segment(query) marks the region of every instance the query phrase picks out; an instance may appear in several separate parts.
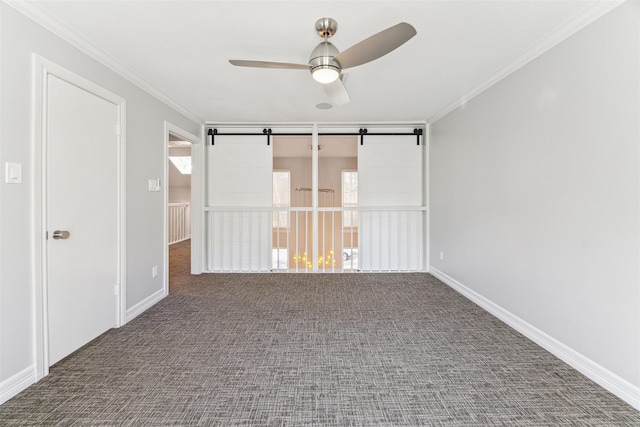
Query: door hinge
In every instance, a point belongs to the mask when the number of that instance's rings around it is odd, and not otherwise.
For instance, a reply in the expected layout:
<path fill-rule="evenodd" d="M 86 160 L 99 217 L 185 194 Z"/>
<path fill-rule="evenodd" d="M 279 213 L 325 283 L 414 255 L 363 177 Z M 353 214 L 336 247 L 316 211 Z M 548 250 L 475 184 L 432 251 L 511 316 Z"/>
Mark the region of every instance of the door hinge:
<path fill-rule="evenodd" d="M 120 296 L 120 285 L 115 285 L 114 288 L 114 295 L 118 296 L 119 294 Z"/>
<path fill-rule="evenodd" d="M 47 230 L 45 233 L 45 240 L 49 240 L 48 239 L 49 234 Z"/>
<path fill-rule="evenodd" d="M 122 128 L 120 124 L 119 124 L 117 125 L 116 126 L 116 135 L 120 136 L 122 131 Z"/>

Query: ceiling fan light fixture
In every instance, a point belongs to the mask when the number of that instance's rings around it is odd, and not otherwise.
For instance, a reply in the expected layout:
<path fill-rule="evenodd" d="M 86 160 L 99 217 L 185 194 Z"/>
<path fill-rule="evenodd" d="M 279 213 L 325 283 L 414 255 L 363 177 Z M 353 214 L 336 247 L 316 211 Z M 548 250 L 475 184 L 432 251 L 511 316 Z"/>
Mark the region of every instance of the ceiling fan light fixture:
<path fill-rule="evenodd" d="M 338 68 L 328 65 L 322 65 L 312 69 L 311 72 L 314 79 L 318 82 L 322 84 L 328 84 L 333 82 L 338 79 L 340 74 Z"/>
<path fill-rule="evenodd" d="M 341 69 L 340 64 L 335 61 L 334 58 L 339 52 L 337 48 L 332 44 L 326 40 L 318 45 L 312 52 L 309 63 L 312 76 L 318 82 L 322 84 L 328 84 L 333 82 L 339 78 Z"/>

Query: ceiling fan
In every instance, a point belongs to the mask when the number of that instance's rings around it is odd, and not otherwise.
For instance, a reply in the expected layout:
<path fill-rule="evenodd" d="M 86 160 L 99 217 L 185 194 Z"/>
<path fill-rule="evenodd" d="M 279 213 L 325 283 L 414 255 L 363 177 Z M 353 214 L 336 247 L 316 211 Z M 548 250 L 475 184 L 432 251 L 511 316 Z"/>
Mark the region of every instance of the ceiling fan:
<path fill-rule="evenodd" d="M 398 48 L 418 33 L 409 23 L 402 22 L 384 30 L 358 43 L 342 52 L 327 40 L 337 32 L 337 22 L 331 18 L 320 18 L 315 25 L 318 35 L 324 39 L 311 53 L 308 64 L 302 64 L 266 61 L 244 60 L 228 60 L 231 64 L 236 66 L 281 69 L 297 69 L 310 71 L 314 79 L 323 85 L 325 92 L 336 105 L 344 105 L 350 101 L 349 95 L 342 81 L 342 70 L 361 65 L 377 59 Z"/>

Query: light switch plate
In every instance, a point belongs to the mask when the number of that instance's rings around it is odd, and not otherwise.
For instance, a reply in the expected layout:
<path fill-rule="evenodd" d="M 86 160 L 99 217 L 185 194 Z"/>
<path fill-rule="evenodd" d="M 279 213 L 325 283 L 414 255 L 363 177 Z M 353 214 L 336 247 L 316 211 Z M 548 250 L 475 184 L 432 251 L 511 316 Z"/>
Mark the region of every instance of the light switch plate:
<path fill-rule="evenodd" d="M 160 191 L 161 188 L 160 183 L 160 179 L 149 179 L 148 183 L 149 185 L 149 192 L 156 192 Z"/>
<path fill-rule="evenodd" d="M 5 182 L 9 184 L 18 184 L 22 183 L 22 164 L 16 163 L 7 162 L 5 165 Z"/>

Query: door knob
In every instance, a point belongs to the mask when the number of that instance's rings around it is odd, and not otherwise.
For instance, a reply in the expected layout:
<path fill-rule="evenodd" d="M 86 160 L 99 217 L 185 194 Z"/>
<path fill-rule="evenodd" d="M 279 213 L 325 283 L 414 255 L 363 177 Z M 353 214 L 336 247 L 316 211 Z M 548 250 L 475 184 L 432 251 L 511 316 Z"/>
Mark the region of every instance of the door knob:
<path fill-rule="evenodd" d="M 70 235 L 69 231 L 63 230 L 55 230 L 52 235 L 53 239 L 68 239 Z"/>

